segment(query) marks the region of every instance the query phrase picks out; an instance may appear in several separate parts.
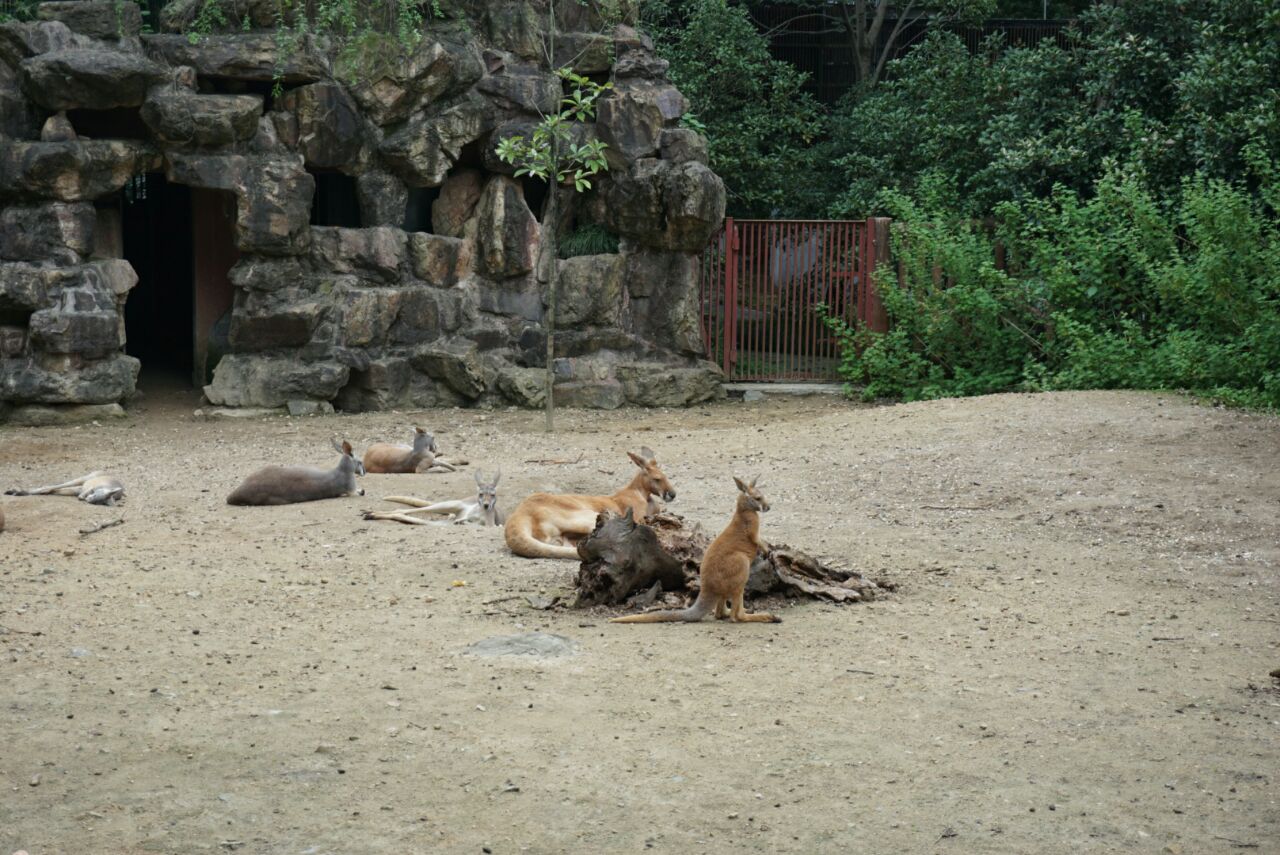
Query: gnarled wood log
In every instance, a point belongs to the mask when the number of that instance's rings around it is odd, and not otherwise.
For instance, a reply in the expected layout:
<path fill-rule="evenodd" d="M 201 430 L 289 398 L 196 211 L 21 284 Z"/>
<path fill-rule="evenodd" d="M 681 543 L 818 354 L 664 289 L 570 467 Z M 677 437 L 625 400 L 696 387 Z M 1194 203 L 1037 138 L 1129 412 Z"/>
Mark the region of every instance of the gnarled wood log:
<path fill-rule="evenodd" d="M 577 578 L 578 606 L 620 605 L 637 596 L 652 600 L 659 585 L 662 591 L 696 593 L 699 587 L 699 568 L 703 554 L 712 539 L 698 525 L 690 526 L 678 515 L 664 512 L 649 518 L 648 524 L 637 524 L 630 518 L 600 514 L 593 532 L 577 546 L 582 561 Z M 773 543 L 768 554 L 756 556 L 746 588 L 747 597 L 776 593 L 823 598 L 837 602 L 867 601 L 893 588 L 886 583 L 873 581 L 850 569 L 834 567 L 786 544 Z"/>

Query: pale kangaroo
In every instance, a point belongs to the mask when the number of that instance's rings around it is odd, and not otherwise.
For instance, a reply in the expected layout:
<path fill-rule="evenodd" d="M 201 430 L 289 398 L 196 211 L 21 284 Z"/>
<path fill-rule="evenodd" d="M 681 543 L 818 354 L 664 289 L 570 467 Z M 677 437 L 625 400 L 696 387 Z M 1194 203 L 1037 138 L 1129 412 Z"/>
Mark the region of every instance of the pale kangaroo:
<path fill-rule="evenodd" d="M 649 496 L 661 496 L 664 501 L 674 500 L 676 494 L 648 447 L 643 447 L 638 455 L 628 452 L 628 456 L 640 469 L 628 485 L 611 496 L 536 493 L 524 499 L 506 521 L 504 533 L 507 546 L 517 555 L 534 558 L 579 558 L 575 545 L 565 545 L 563 541 L 573 542 L 584 538 L 594 530 L 597 515 L 605 511 L 622 516 L 629 508 L 638 522 L 643 522 L 650 510 Z"/>
<path fill-rule="evenodd" d="M 386 473 L 447 472 L 457 471 L 455 466 L 439 457 L 439 449 L 432 434 L 425 432 L 421 427 L 415 427 L 413 446 L 397 444 L 377 443 L 369 446 L 364 455 L 363 462 L 366 472 L 375 474 Z"/>
<path fill-rule="evenodd" d="M 364 465 L 354 457 L 351 445 L 344 441 L 340 446 L 335 438 L 332 445 L 342 456 L 337 466 L 330 470 L 308 467 L 268 466 L 252 474 L 226 498 L 227 503 L 233 505 L 278 505 L 304 502 L 339 497 L 350 494 L 363 495 L 364 491 L 356 487 L 355 476 L 365 474 Z"/>
<path fill-rule="evenodd" d="M 99 472 L 92 472 L 87 475 L 60 484 L 34 488 L 28 490 L 12 489 L 6 491 L 7 495 L 23 496 L 40 495 L 56 495 L 73 496 L 90 504 L 113 505 L 123 500 L 125 491 L 123 483 L 115 477 Z"/>
<path fill-rule="evenodd" d="M 615 618 L 617 623 L 697 622 L 714 610 L 717 620 L 729 616 L 734 622 L 781 622 L 780 618 L 764 612 L 748 614 L 743 606 L 744 593 L 752 562 L 760 551 L 768 551 L 768 545 L 759 535 L 759 514 L 769 510 L 769 503 L 756 487 L 757 477 L 748 484 L 735 477 L 734 481 L 739 490 L 735 512 L 728 526 L 707 548 L 700 566 L 700 590 L 694 603 L 686 609 L 657 611 Z M 731 602 L 731 612 L 726 607 L 726 601 Z"/>
<path fill-rule="evenodd" d="M 413 506 L 410 510 L 398 511 L 365 511 L 362 517 L 367 520 L 392 520 L 412 524 L 433 524 L 441 521 L 419 518 L 418 514 L 444 516 L 456 524 L 478 523 L 487 526 L 503 525 L 504 518 L 497 506 L 497 485 L 501 476 L 501 470 L 490 480 L 486 480 L 481 472 L 474 473 L 477 489 L 476 499 L 452 500 L 429 503 L 420 499 L 404 496 L 389 496 L 384 500 Z"/>

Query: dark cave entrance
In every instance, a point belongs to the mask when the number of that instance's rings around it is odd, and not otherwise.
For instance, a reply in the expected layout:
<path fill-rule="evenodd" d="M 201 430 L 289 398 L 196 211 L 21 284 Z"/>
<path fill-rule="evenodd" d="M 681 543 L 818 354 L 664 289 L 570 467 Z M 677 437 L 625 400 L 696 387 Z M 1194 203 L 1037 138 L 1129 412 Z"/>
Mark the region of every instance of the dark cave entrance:
<path fill-rule="evenodd" d="M 162 173 L 148 173 L 134 177 L 117 198 L 118 215 L 109 214 L 110 205 L 99 211 L 99 224 L 118 222 L 120 239 L 114 243 L 139 276 L 125 303 L 126 352 L 141 361 L 140 388 L 199 388 L 211 379 L 213 366 L 227 349 L 226 337 L 234 292 L 227 273 L 239 256 L 234 243 L 235 201 L 233 194 L 192 188 L 168 182 Z"/>

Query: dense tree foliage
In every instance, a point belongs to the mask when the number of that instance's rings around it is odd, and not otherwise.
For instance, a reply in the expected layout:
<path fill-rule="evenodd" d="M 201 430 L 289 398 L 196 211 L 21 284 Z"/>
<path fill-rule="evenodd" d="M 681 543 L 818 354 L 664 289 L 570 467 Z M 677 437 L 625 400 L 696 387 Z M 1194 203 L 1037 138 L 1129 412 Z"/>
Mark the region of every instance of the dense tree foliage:
<path fill-rule="evenodd" d="M 961 39 L 938 28 L 906 57 L 889 65 L 878 84 L 859 87 L 825 117 L 800 96 L 801 81 L 769 58 L 736 9 L 719 0 L 681 0 L 676 26 L 657 29 L 661 47 L 711 139 L 713 163 L 732 187 L 735 210 L 846 218 L 888 213 L 897 221 L 895 248 L 905 274 L 879 282 L 893 324 L 889 334 L 875 334 L 829 319 L 845 343 L 844 375 L 867 395 L 915 398 L 1021 389 L 1086 388 L 1183 388 L 1250 405 L 1280 407 L 1280 182 L 1280 6 L 1269 0 L 1137 0 L 1123 3 L 1067 4 L 1061 15 L 1080 15 L 1071 47 L 1009 48 L 993 39 L 972 55 Z M 996 268 L 997 242 L 1010 263 Z M 1009 14 L 1009 3 L 997 3 L 994 14 Z"/>
<path fill-rule="evenodd" d="M 1158 196 L 1177 191 L 1182 178 L 1195 174 L 1235 181 L 1252 181 L 1244 159 L 1245 146 L 1253 139 L 1273 158 L 1280 158 L 1280 7 L 1266 0 L 1195 0 L 1181 4 L 1184 15 L 1169 15 L 1166 2 L 1142 1 L 1092 7 L 1081 17 L 1082 31 L 1077 47 L 1068 51 L 1048 43 L 1032 49 L 982 51 L 972 57 L 956 37 L 939 31 L 895 67 L 892 78 L 871 92 L 847 99 L 831 118 L 830 157 L 837 170 L 830 211 L 841 216 L 876 211 L 882 189 L 951 194 L 954 207 L 976 215 L 989 214 L 999 202 L 1043 197 L 1059 184 L 1087 195 L 1109 161 L 1133 165 Z"/>
<path fill-rule="evenodd" d="M 766 40 L 758 33 L 744 7 L 729 4 L 726 0 L 657 0 L 645 7 L 645 27 L 653 34 L 660 53 L 671 62 L 670 76 L 689 100 L 692 114 L 687 121 L 707 136 L 711 165 L 724 180 L 729 194 L 729 213 L 738 216 L 799 215 L 825 204 L 821 188 L 814 186 L 815 145 L 824 127 L 820 105 L 801 89 L 805 79 L 795 68 L 770 56 Z"/>

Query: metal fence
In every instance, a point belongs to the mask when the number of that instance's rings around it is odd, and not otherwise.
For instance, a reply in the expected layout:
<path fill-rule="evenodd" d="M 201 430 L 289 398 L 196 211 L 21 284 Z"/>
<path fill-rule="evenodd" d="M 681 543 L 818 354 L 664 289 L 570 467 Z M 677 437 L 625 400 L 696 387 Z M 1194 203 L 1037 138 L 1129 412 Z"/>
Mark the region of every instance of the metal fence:
<path fill-rule="evenodd" d="M 840 351 L 836 340 L 819 317 L 818 305 L 825 306 L 829 314 L 882 331 L 888 326 L 872 277 L 878 260 L 888 258 L 888 220 L 883 218 L 854 221 L 798 220 L 727 220 L 701 256 L 701 295 L 703 336 L 707 357 L 721 365 L 729 381 L 837 380 Z"/>

